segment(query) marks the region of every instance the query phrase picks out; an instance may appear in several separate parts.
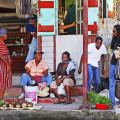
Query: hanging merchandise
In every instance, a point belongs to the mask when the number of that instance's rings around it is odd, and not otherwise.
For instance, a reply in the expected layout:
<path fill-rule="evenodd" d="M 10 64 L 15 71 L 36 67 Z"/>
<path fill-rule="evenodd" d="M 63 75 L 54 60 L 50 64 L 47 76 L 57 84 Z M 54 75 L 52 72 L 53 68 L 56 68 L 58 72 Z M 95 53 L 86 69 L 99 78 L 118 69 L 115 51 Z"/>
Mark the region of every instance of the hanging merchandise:
<path fill-rule="evenodd" d="M 16 16 L 19 18 L 26 18 L 24 19 L 31 17 L 33 17 L 33 14 L 37 14 L 36 9 L 34 8 L 38 8 L 35 6 L 38 4 L 33 4 L 33 1 L 29 0 L 15 0 L 16 10 Z"/>
<path fill-rule="evenodd" d="M 37 16 L 33 15 L 35 16 L 31 18 L 28 18 L 26 22 L 27 22 L 27 32 L 35 32 L 36 30 L 37 29 L 33 26 L 36 24 Z"/>
<path fill-rule="evenodd" d="M 31 5 L 31 0 L 21 0 L 20 5 L 20 13 L 23 14 L 32 14 Z"/>

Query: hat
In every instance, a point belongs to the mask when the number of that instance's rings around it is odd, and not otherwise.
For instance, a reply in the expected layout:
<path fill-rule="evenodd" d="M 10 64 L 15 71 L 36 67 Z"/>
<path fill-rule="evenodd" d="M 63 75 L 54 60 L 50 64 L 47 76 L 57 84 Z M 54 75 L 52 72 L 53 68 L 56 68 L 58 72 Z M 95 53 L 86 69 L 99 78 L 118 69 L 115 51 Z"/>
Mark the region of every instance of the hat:
<path fill-rule="evenodd" d="M 49 87 L 46 87 L 42 90 L 38 90 L 37 96 L 44 97 L 48 96 L 49 94 Z"/>
<path fill-rule="evenodd" d="M 43 54 L 45 53 L 39 50 L 36 50 L 34 53 L 34 55 L 39 53 Z"/>
<path fill-rule="evenodd" d="M 4 36 L 7 32 L 7 30 L 3 28 L 1 28 L 0 31 L 0 37 Z"/>

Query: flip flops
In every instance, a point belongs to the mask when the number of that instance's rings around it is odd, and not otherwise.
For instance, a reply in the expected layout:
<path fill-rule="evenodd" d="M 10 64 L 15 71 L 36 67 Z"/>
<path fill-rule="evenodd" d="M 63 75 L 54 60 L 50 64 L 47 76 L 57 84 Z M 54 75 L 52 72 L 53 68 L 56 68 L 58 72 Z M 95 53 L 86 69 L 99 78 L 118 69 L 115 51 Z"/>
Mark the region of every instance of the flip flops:
<path fill-rule="evenodd" d="M 73 102 L 69 100 L 66 100 L 63 104 L 65 105 L 70 104 Z"/>
<path fill-rule="evenodd" d="M 54 104 L 60 104 L 66 102 L 64 100 L 60 100 L 62 101 L 59 100 L 57 101 L 55 101 Z"/>

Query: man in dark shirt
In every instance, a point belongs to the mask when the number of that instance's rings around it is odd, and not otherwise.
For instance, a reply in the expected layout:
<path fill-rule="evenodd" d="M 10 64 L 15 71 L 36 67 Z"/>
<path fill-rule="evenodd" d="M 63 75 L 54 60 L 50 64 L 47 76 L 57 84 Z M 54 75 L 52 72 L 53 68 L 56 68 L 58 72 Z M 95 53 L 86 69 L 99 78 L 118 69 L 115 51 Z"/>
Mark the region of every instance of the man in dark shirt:
<path fill-rule="evenodd" d="M 116 66 L 118 59 L 116 59 L 115 55 L 116 49 L 117 51 L 120 47 L 120 25 L 115 25 L 113 29 L 113 38 L 111 44 L 111 48 L 113 51 L 113 56 L 112 56 L 110 68 L 109 73 L 109 96 L 111 100 L 112 106 L 116 105 L 115 104 L 115 87 L 116 83 L 115 74 Z"/>

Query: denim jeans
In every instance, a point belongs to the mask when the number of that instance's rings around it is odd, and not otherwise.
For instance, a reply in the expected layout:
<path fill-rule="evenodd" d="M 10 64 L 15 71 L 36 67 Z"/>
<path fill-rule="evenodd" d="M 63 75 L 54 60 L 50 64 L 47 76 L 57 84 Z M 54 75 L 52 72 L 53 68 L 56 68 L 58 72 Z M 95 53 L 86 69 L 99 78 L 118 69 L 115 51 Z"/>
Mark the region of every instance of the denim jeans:
<path fill-rule="evenodd" d="M 25 89 L 25 86 L 28 84 L 26 83 L 30 83 L 32 79 L 31 78 L 28 74 L 24 73 L 23 73 L 21 77 L 21 84 Z M 47 85 L 48 87 L 53 80 L 51 74 L 49 74 L 45 77 L 43 76 L 41 80 L 41 84 L 43 82 L 47 82 Z"/>
<path fill-rule="evenodd" d="M 28 62 L 34 59 L 34 51 L 38 50 L 37 49 L 37 40 L 34 36 L 32 39 L 32 41 L 30 45 L 29 49 L 25 62 Z"/>
<path fill-rule="evenodd" d="M 88 64 L 88 89 L 87 90 L 89 91 L 93 80 L 94 78 L 94 91 L 97 92 L 100 82 L 100 75 L 99 68 L 97 67 L 95 67 L 90 64 Z"/>
<path fill-rule="evenodd" d="M 115 104 L 115 90 L 116 82 L 115 75 L 116 65 L 112 65 L 111 63 L 109 71 L 109 97 L 111 100 L 112 106 L 116 105 Z"/>

